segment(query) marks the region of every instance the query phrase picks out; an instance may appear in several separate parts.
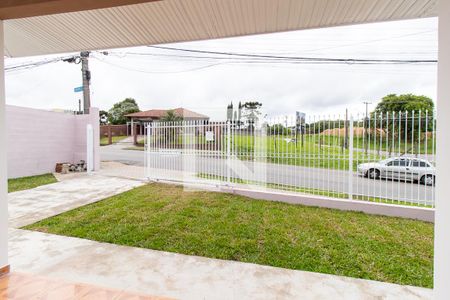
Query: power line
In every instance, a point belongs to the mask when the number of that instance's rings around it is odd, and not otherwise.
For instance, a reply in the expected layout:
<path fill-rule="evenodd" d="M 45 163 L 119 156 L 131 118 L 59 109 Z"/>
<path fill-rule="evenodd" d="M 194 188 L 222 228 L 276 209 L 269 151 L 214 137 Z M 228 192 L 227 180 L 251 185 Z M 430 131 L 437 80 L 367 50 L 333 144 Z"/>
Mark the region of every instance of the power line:
<path fill-rule="evenodd" d="M 128 56 L 153 57 L 164 57 L 186 59 L 191 61 L 214 60 L 227 61 L 231 63 L 261 63 L 259 64 L 268 63 L 280 63 L 302 64 L 306 63 L 317 64 L 379 64 L 385 60 L 380 60 L 348 59 L 347 60 L 326 58 L 319 61 L 315 60 L 310 60 L 304 59 L 300 60 L 296 59 L 284 59 L 276 58 L 246 57 L 212 56 L 186 55 L 159 53 L 126 52 L 122 52 L 118 53 L 110 53 L 122 58 Z M 433 61 L 415 60 L 416 63 L 429 63 Z M 407 63 L 411 60 L 396 60 L 397 63 Z"/>
<path fill-rule="evenodd" d="M 412 33 L 401 35 L 393 36 L 388 38 L 384 38 L 359 42 L 352 43 L 341 45 L 327 47 L 305 50 L 303 51 L 310 52 L 324 50 L 334 49 L 346 47 L 363 45 L 364 44 L 377 43 L 375 42 L 385 41 L 393 39 L 396 39 L 405 37 L 418 35 L 428 33 L 436 32 L 438 30 L 427 30 L 429 31 L 425 31 Z"/>
<path fill-rule="evenodd" d="M 151 48 L 175 51 L 187 52 L 192 53 L 211 54 L 216 55 L 229 56 L 237 58 L 243 57 L 248 58 L 260 58 L 278 60 L 306 61 L 313 62 L 320 62 L 341 63 L 352 64 L 363 63 L 367 64 L 371 63 L 388 64 L 410 64 L 433 63 L 437 63 L 437 60 L 412 60 L 390 59 L 367 59 L 345 58 L 312 57 L 287 56 L 269 55 L 257 54 L 239 53 L 216 51 L 211 51 L 191 49 L 180 48 L 163 46 L 146 46 Z"/>
<path fill-rule="evenodd" d="M 5 67 L 5 72 L 10 72 L 15 71 L 26 70 L 38 67 L 49 64 L 58 62 L 68 58 L 67 56 L 63 57 L 60 57 L 38 61 L 25 63 Z"/>
<path fill-rule="evenodd" d="M 200 70 L 212 67 L 219 65 L 223 64 L 221 63 L 217 63 L 209 64 L 204 66 L 187 69 L 176 71 L 151 71 L 139 69 L 128 67 L 110 62 L 107 61 L 96 56 L 92 56 L 99 61 L 112 66 L 130 71 L 141 72 L 139 73 L 156 74 L 169 74 L 182 73 Z"/>
<path fill-rule="evenodd" d="M 438 60 L 400 59 L 369 59 L 347 58 L 313 57 L 289 56 L 258 54 L 238 53 L 219 51 L 210 51 L 191 49 L 161 46 L 147 46 L 151 48 L 169 51 L 176 51 L 188 53 L 203 54 L 201 55 L 185 55 L 162 53 L 152 53 L 124 52 L 121 54 L 126 55 L 165 57 L 187 59 L 194 61 L 198 60 L 223 61 L 220 63 L 213 63 L 203 66 L 177 71 L 153 71 L 139 70 L 115 64 L 101 60 L 103 62 L 120 68 L 146 73 L 164 74 L 165 73 L 181 73 L 199 70 L 223 64 L 318 64 L 351 64 L 365 65 L 388 64 L 435 64 Z M 5 68 L 6 72 L 22 71 L 69 59 L 73 56 L 60 57 L 10 66 Z M 208 56 L 203 55 L 208 54 Z"/>

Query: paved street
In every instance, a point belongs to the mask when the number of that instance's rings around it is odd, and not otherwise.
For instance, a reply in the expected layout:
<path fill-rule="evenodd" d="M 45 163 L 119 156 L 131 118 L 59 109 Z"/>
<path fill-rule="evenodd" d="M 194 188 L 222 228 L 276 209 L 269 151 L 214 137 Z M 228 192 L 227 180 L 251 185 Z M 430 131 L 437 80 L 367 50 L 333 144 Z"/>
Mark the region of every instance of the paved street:
<path fill-rule="evenodd" d="M 293 186 L 337 192 L 348 193 L 350 188 L 348 171 L 332 170 L 295 166 L 248 162 L 237 160 L 231 160 L 229 164 L 233 170 L 229 176 L 249 180 L 266 182 L 287 187 Z M 434 187 L 425 186 L 413 183 L 409 183 L 387 180 L 371 180 L 352 174 L 352 189 L 354 194 L 370 197 L 377 197 L 413 203 L 426 203 L 431 204 L 434 198 Z M 200 158 L 196 157 L 182 156 L 176 152 L 165 154 L 155 154 L 148 158 L 153 169 L 166 169 L 176 171 L 184 170 L 190 172 L 209 174 L 226 177 L 227 175 L 226 160 L 204 156 Z M 143 151 L 123 150 L 124 145 L 114 145 L 101 148 L 101 159 L 105 161 L 116 161 L 131 165 L 144 166 L 145 157 Z"/>

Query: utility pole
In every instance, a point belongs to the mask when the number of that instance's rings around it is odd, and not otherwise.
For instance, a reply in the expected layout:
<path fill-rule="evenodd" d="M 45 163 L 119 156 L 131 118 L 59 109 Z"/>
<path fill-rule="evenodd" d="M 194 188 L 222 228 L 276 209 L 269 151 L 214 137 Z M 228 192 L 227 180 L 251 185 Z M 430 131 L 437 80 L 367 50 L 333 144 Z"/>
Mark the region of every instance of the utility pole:
<path fill-rule="evenodd" d="M 367 120 L 368 117 L 368 105 L 373 104 L 370 102 L 363 102 L 364 105 L 365 103 L 366 109 L 366 113 L 365 114 Z"/>
<path fill-rule="evenodd" d="M 366 102 L 366 101 L 362 103 L 365 104 L 366 108 L 366 113 L 364 122 L 364 126 L 365 142 L 365 153 L 367 156 L 368 152 L 368 146 L 369 142 L 368 140 L 369 136 L 368 125 L 369 120 L 368 113 L 368 106 L 373 103 L 369 102 Z"/>
<path fill-rule="evenodd" d="M 68 58 L 62 60 L 69 63 L 81 64 L 83 91 L 83 105 L 84 111 L 83 109 L 84 114 L 89 114 L 90 109 L 91 105 L 90 98 L 90 84 L 91 74 L 89 68 L 89 61 L 90 51 L 82 51 L 78 57 L 78 55 Z M 102 54 L 107 55 L 107 51 Z M 75 92 L 79 92 L 76 89 Z"/>
<path fill-rule="evenodd" d="M 91 74 L 89 68 L 89 58 L 90 52 L 88 51 L 84 51 L 80 53 L 81 61 L 82 74 L 83 92 L 83 102 L 84 114 L 89 114 L 91 105 L 90 96 L 90 84 Z"/>

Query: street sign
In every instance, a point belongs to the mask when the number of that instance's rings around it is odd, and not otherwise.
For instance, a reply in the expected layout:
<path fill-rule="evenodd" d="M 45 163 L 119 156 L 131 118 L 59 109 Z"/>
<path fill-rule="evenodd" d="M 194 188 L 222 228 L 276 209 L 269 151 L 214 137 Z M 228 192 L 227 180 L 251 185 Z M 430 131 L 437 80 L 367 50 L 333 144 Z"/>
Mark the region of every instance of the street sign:
<path fill-rule="evenodd" d="M 75 87 L 74 90 L 75 93 L 82 92 L 83 92 L 83 86 L 79 86 L 81 87 Z"/>

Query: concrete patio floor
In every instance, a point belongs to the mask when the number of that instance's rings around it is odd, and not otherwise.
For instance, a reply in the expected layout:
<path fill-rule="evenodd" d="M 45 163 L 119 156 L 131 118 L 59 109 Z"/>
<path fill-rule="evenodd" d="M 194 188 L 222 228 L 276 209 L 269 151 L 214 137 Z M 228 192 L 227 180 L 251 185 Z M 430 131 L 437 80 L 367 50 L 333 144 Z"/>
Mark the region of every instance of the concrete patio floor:
<path fill-rule="evenodd" d="M 432 290 L 337 276 L 284 269 L 245 263 L 206 258 L 116 245 L 17 229 L 10 229 L 10 261 L 13 271 L 37 274 L 52 278 L 90 284 L 146 294 L 184 299 L 355 299 L 432 299 Z"/>
<path fill-rule="evenodd" d="M 34 274 L 51 278 L 100 286 L 132 292 L 183 299 L 385 299 L 431 299 L 433 290 L 337 276 L 284 269 L 245 263 L 198 257 L 145 249 L 121 246 L 81 239 L 16 229 L 39 220 L 113 195 L 143 184 L 140 180 L 113 177 L 114 167 L 106 172 L 90 175 L 67 176 L 60 182 L 30 190 L 9 194 L 10 206 L 9 252 L 12 271 Z"/>

